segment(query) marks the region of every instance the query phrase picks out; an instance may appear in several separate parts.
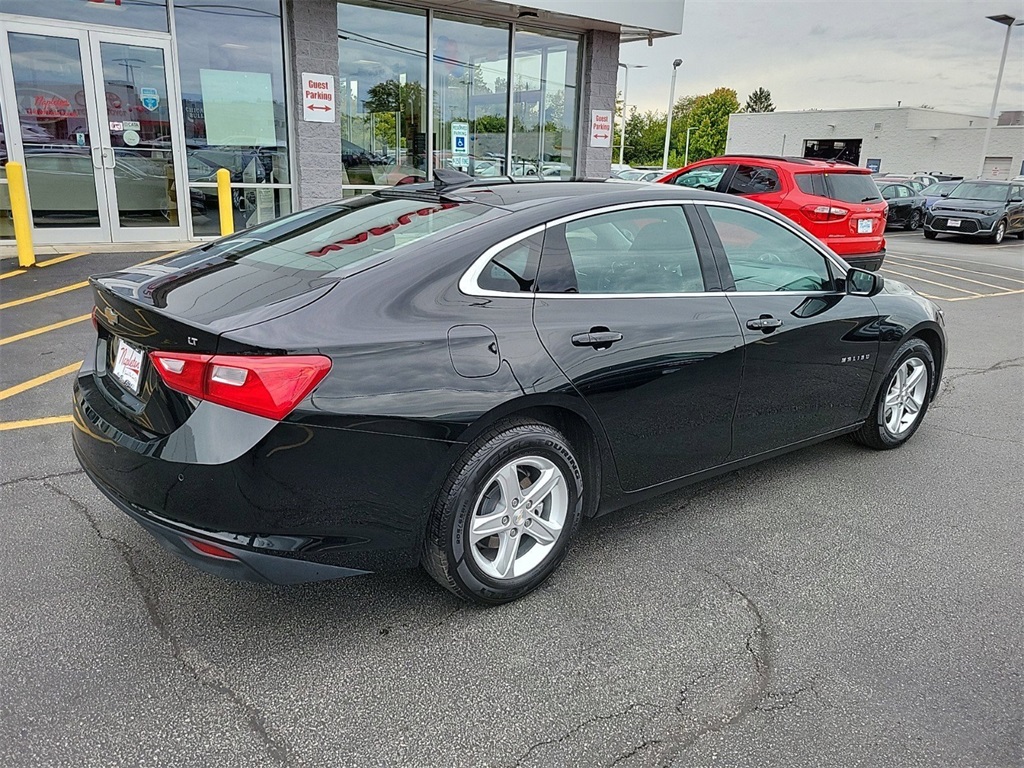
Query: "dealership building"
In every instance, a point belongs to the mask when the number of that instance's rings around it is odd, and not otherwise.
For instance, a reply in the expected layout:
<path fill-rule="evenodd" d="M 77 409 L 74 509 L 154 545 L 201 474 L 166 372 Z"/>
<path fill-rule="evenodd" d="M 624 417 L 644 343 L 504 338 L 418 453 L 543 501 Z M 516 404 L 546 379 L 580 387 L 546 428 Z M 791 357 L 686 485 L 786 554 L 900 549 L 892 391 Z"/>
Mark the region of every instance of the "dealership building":
<path fill-rule="evenodd" d="M 975 178 L 980 174 L 986 178 L 1007 179 L 1024 173 L 1024 130 L 1020 112 L 1006 112 L 994 121 L 983 163 L 982 155 L 988 118 L 975 115 L 947 112 L 927 108 L 894 107 L 866 109 L 787 111 L 764 113 L 738 113 L 730 116 L 726 152 L 801 156 L 845 161 L 877 171 L 902 173 L 935 172 Z"/>
<path fill-rule="evenodd" d="M 620 42 L 679 34 L 682 28 L 682 3 L 594 3 L 583 0 L 533 0 L 527 5 L 481 0 L 0 0 L 0 166 L 15 160 L 25 168 L 34 242 L 43 244 L 174 242 L 218 234 L 216 170 L 229 170 L 236 230 L 295 210 L 397 184 L 431 179 L 435 168 L 456 168 L 480 177 L 501 175 L 558 177 L 607 174 L 611 160 L 611 132 Z M 0 240 L 13 238 L 6 174 L 0 170 Z"/>

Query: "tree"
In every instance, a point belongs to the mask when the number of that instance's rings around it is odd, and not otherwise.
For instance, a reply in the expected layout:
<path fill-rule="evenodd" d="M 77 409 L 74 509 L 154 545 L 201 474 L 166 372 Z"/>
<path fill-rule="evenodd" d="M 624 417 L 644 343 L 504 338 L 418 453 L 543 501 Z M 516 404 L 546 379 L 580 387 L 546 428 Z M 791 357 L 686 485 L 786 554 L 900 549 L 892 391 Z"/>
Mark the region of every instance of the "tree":
<path fill-rule="evenodd" d="M 761 86 L 748 96 L 742 111 L 746 113 L 755 113 L 774 112 L 775 110 L 770 91 Z"/>
<path fill-rule="evenodd" d="M 738 98 L 735 89 L 720 87 L 711 93 L 696 97 L 688 114 L 688 127 L 696 128 L 691 135 L 689 158 L 690 162 L 720 155 L 725 151 L 730 115 L 739 111 Z M 682 154 L 683 148 L 678 142 L 673 142 L 677 155 Z"/>

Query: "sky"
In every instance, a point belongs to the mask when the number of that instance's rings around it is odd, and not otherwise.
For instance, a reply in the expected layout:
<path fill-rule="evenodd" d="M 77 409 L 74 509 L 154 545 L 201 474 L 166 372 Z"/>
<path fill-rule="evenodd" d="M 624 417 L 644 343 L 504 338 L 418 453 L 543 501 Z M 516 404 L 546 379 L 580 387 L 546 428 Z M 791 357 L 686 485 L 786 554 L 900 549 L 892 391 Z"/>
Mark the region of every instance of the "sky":
<path fill-rule="evenodd" d="M 790 110 L 929 105 L 940 110 L 988 115 L 1006 29 L 986 16 L 1007 14 L 1024 19 L 1024 0 L 686 0 L 682 35 L 655 40 L 652 47 L 645 40 L 620 46 L 619 62 L 648 66 L 629 71 L 628 102 L 642 110 L 667 108 L 673 59 L 684 59 L 677 78 L 676 97 L 703 94 L 722 86 L 736 89 L 741 106 L 752 91 L 761 86 L 770 90 L 777 110 Z M 1013 27 L 997 111 L 1024 110 L 1024 26 Z M 623 91 L 623 71 L 620 67 L 618 89 Z"/>

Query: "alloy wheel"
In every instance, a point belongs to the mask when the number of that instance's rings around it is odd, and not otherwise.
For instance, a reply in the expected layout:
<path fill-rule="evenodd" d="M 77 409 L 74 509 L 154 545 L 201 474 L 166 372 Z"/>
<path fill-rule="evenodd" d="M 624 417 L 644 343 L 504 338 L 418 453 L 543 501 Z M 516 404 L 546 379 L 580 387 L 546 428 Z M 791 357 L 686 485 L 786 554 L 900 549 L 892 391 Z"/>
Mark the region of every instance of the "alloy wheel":
<path fill-rule="evenodd" d="M 480 570 L 493 579 L 506 580 L 525 576 L 539 567 L 555 547 L 567 520 L 569 494 L 565 476 L 556 464 L 542 456 L 532 455 L 517 458 L 500 467 L 484 484 L 469 522 L 469 547 L 474 562 Z"/>
<path fill-rule="evenodd" d="M 883 406 L 883 418 L 886 428 L 891 435 L 898 437 L 907 432 L 916 422 L 924 405 L 928 389 L 928 370 L 924 361 L 917 357 L 910 357 L 904 361 L 894 373 L 889 384 Z"/>

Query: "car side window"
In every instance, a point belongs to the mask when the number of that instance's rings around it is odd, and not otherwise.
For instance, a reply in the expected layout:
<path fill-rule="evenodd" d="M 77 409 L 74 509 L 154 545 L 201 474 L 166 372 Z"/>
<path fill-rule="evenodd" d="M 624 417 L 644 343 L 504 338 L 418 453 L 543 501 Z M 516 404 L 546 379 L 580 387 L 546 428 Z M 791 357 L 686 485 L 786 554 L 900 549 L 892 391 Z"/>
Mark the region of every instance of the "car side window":
<path fill-rule="evenodd" d="M 1013 185 L 1009 193 L 1009 199 L 1024 199 L 1024 185 Z"/>
<path fill-rule="evenodd" d="M 705 288 L 695 243 L 682 208 L 678 206 L 637 208 L 600 214 L 566 223 L 562 231 L 575 279 L 575 290 L 581 294 L 643 294 L 703 292 Z M 545 265 L 548 259 L 548 250 L 545 244 Z"/>
<path fill-rule="evenodd" d="M 672 183 L 679 186 L 698 189 L 715 190 L 729 166 L 722 164 L 717 164 L 698 167 L 677 176 L 673 179 Z"/>
<path fill-rule="evenodd" d="M 881 192 L 883 199 L 888 200 L 894 199 L 896 196 L 896 189 L 893 185 L 889 185 L 882 188 Z"/>
<path fill-rule="evenodd" d="M 829 197 L 825 187 L 823 174 L 817 173 L 801 173 L 795 175 L 796 182 L 799 189 L 806 194 L 822 197 Z"/>
<path fill-rule="evenodd" d="M 742 195 L 763 194 L 778 191 L 780 187 L 778 175 L 773 169 L 748 165 L 739 165 L 730 182 L 727 192 L 731 194 Z"/>
<path fill-rule="evenodd" d="M 915 194 L 914 190 L 910 187 L 899 185 L 897 188 L 899 197 L 904 198 L 909 198 L 914 196 Z"/>
<path fill-rule="evenodd" d="M 542 235 L 534 235 L 505 248 L 489 261 L 480 275 L 477 282 L 480 289 L 511 293 L 532 292 L 534 289 L 542 241 Z"/>
<path fill-rule="evenodd" d="M 826 258 L 803 239 L 779 223 L 753 212 L 718 206 L 708 206 L 707 211 L 724 248 L 737 292 L 790 291 L 833 291 L 834 284 Z"/>

